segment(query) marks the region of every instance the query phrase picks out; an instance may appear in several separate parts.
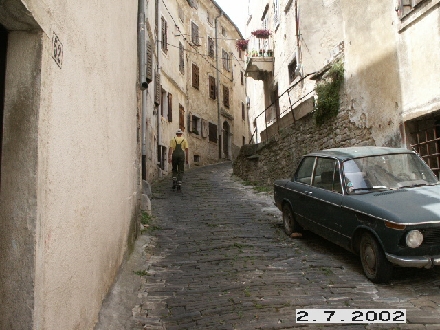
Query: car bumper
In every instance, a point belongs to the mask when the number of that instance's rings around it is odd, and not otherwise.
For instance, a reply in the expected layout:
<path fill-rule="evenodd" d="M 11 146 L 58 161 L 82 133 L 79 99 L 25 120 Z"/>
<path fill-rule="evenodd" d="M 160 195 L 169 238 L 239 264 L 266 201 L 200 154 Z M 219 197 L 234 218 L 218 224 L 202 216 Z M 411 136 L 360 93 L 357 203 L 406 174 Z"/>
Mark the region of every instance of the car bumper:
<path fill-rule="evenodd" d="M 399 266 L 404 267 L 427 268 L 431 268 L 431 267 L 440 265 L 440 256 L 431 256 L 409 257 L 405 257 L 397 256 L 389 254 L 386 254 L 387 259 L 392 263 Z"/>

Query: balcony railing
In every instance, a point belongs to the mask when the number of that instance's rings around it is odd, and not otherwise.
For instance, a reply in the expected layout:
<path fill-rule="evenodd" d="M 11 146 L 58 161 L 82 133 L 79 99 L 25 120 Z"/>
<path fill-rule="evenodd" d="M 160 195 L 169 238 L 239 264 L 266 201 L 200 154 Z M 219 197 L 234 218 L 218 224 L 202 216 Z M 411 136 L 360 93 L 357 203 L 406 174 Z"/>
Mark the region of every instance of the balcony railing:
<path fill-rule="evenodd" d="M 267 76 L 273 73 L 274 67 L 273 40 L 271 36 L 267 38 L 256 38 L 255 36 L 251 36 L 249 40 L 247 55 L 247 60 L 246 75 L 256 80 L 265 80 Z"/>

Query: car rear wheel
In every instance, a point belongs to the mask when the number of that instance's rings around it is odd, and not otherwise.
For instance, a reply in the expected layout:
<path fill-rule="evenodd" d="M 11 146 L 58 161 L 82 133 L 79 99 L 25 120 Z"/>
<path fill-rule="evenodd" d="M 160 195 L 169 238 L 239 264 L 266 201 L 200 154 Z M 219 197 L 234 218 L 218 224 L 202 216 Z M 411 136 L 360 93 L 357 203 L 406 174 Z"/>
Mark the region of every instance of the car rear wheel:
<path fill-rule="evenodd" d="M 289 204 L 286 203 L 283 207 L 283 220 L 284 230 L 286 234 L 290 236 L 292 233 L 296 232 L 300 232 L 302 228 L 301 228 L 295 220 L 292 210 Z"/>
<path fill-rule="evenodd" d="M 375 238 L 369 233 L 364 233 L 361 238 L 360 245 L 360 256 L 363 269 L 365 274 L 367 278 L 376 283 L 388 282 L 392 275 L 393 266 L 387 259 L 381 247 Z"/>

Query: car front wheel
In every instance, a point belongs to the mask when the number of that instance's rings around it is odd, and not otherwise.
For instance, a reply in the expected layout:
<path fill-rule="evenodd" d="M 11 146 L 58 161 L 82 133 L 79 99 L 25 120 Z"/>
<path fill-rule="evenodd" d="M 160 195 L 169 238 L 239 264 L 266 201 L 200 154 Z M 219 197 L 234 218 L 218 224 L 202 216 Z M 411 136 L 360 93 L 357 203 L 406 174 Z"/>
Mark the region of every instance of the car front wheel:
<path fill-rule="evenodd" d="M 363 233 L 360 243 L 360 256 L 363 269 L 366 276 L 369 279 L 373 282 L 378 283 L 388 282 L 392 275 L 393 266 L 387 259 L 381 247 L 375 238 L 369 233 Z"/>
<path fill-rule="evenodd" d="M 290 236 L 292 233 L 301 231 L 301 227 L 299 226 L 295 220 L 292 210 L 289 204 L 286 203 L 283 207 L 283 220 L 284 230 L 286 234 Z"/>

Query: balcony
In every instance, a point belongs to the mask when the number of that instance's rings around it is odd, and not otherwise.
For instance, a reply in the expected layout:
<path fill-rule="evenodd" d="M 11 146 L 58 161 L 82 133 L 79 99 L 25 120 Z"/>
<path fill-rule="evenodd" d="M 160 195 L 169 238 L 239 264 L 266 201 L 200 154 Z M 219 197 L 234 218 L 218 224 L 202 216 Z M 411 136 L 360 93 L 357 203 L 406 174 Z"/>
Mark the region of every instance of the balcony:
<path fill-rule="evenodd" d="M 246 76 L 253 78 L 255 80 L 266 80 L 269 76 L 273 74 L 274 68 L 273 41 L 272 37 L 270 36 L 267 38 L 257 38 L 252 36 L 249 41 L 247 57 Z"/>

